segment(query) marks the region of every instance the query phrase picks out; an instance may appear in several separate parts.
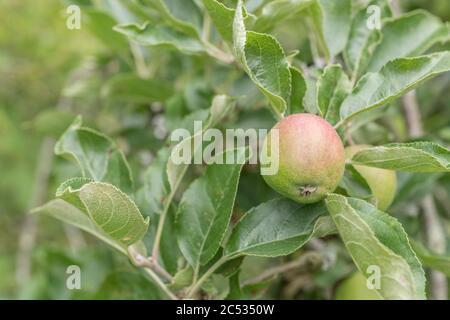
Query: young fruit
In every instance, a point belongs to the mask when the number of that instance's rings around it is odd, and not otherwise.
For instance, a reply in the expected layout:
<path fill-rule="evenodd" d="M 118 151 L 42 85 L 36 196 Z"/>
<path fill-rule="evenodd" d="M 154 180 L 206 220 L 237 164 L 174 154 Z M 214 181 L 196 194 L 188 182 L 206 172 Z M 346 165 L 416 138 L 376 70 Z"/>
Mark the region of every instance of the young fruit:
<path fill-rule="evenodd" d="M 381 300 L 381 296 L 377 293 L 375 289 L 369 289 L 367 286 L 367 282 L 364 276 L 360 272 L 356 272 L 341 282 L 337 288 L 335 294 L 335 299 L 338 300 Z"/>
<path fill-rule="evenodd" d="M 359 165 L 352 165 L 355 169 L 366 181 L 375 199 L 376 205 L 380 210 L 386 210 L 390 206 L 394 199 L 396 191 L 397 181 L 395 171 L 370 167 Z M 354 145 L 346 148 L 345 150 L 346 158 L 350 159 L 358 152 L 371 146 L 368 145 Z"/>
<path fill-rule="evenodd" d="M 345 167 L 345 156 L 343 144 L 335 129 L 326 121 L 322 118 L 312 114 L 293 114 L 283 119 L 275 125 L 266 137 L 261 154 L 262 160 L 266 155 L 275 156 L 270 154 L 271 150 L 278 150 L 279 167 L 275 174 L 262 176 L 268 185 L 281 194 L 299 203 L 313 203 L 321 200 L 329 193 L 334 191 L 343 175 Z M 278 139 L 272 139 L 273 131 L 278 130 Z"/>

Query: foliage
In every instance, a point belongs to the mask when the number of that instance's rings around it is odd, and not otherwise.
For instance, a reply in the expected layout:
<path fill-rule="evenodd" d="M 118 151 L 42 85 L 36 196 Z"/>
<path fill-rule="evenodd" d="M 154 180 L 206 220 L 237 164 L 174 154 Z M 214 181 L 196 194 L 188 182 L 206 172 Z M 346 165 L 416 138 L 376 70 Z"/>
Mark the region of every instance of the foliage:
<path fill-rule="evenodd" d="M 61 95 L 38 95 L 46 81 L 21 75 L 20 81 L 33 82 L 35 87 L 26 88 L 28 100 L 19 96 L 20 88 L 8 87 L 0 89 L 0 153 L 14 169 L 14 174 L 6 172 L 1 188 L 1 210 L 9 211 L 6 220 L 33 207 L 31 216 L 44 222 L 31 261 L 35 266 L 30 287 L 16 287 L 3 274 L 14 271 L 13 262 L 0 254 L 0 297 L 124 299 L 233 298 L 240 299 L 329 298 L 337 283 L 356 271 L 369 280 L 372 266 L 378 266 L 382 284 L 376 291 L 383 299 L 425 299 L 432 296 L 425 267 L 448 274 L 448 254 L 445 249 L 449 227 L 450 185 L 450 111 L 445 93 L 450 83 L 450 28 L 438 17 L 422 9 L 399 14 L 392 10 L 387 0 L 362 1 L 290 0 L 225 0 L 88 0 L 64 2 L 51 8 L 54 15 L 73 3 L 81 7 L 82 29 L 61 32 L 77 50 L 76 38 L 83 44 L 76 59 L 60 62 L 68 49 L 50 53 L 53 44 L 36 51 L 32 69 L 23 71 L 31 74 L 41 58 L 48 60 L 66 81 L 53 80 L 48 70 L 49 85 Z M 244 164 L 252 157 L 251 145 L 227 149 L 215 156 L 239 160 L 230 165 L 204 161 L 195 164 L 178 163 L 174 157 L 183 150 L 192 150 L 192 160 L 201 155 L 204 145 L 194 143 L 209 129 L 269 129 L 281 118 L 300 111 L 319 115 L 333 125 L 347 146 L 355 143 L 374 145 L 355 154 L 347 163 L 345 175 L 338 188 L 317 204 L 301 205 L 276 194 L 262 181 L 257 164 Z M 369 202 L 372 189 L 353 165 L 396 170 L 399 184 L 393 205 L 382 212 Z M 443 233 L 444 249 L 436 253 L 422 237 L 428 233 L 423 199 L 430 195 Z M 423 131 L 417 136 L 410 136 L 410 120 L 404 113 L 402 96 L 414 89 L 420 109 Z M 89 279 L 95 279 L 87 289 L 72 293 L 64 289 L 64 267 L 76 264 Z M 48 163 L 44 198 L 33 201 L 32 172 L 43 161 Z M 282 274 L 269 271 L 307 257 L 311 252 L 319 256 L 319 267 L 307 268 L 302 263 Z M 368 28 L 368 5 L 376 5 L 381 11 L 381 30 Z M 36 154 L 41 140 L 54 142 L 54 162 Z M 0 53 L 0 67 L 10 71 L 14 48 L 7 48 L 8 55 Z M 175 142 L 169 138 L 175 129 L 184 129 L 188 134 Z M 53 275 L 60 284 L 48 290 L 43 283 Z M 97 43 L 88 59 L 85 50 L 90 42 Z M 32 96 L 39 96 L 38 107 L 30 110 Z M 110 254 L 95 238 L 117 250 Z M 64 230 L 46 215 L 64 222 Z M 66 29 L 60 15 L 58 28 Z M 66 236 L 74 252 L 67 250 Z M 88 268 L 89 260 L 99 268 Z M 50 240 L 53 246 L 38 245 Z M 12 237 L 7 231 L 0 239 Z M 8 247 L 11 253 L 21 248 Z M 0 39 L 8 37 L 0 30 Z M 81 238 L 81 247 L 73 244 Z M 201 119 L 203 128 L 195 126 Z M 290 281 L 302 277 L 305 281 Z"/>

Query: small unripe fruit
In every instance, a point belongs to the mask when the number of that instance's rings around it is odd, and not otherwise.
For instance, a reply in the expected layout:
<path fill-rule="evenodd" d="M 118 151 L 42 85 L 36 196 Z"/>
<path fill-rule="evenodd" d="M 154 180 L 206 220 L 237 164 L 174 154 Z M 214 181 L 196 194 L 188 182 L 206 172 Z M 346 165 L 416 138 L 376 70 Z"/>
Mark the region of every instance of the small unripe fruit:
<path fill-rule="evenodd" d="M 339 285 L 336 290 L 335 297 L 336 300 L 382 300 L 381 296 L 377 292 L 375 289 L 369 289 L 367 286 L 367 281 L 365 277 L 359 272 L 355 272 L 354 274 L 342 281 Z"/>
<path fill-rule="evenodd" d="M 279 121 L 272 129 L 267 136 L 263 146 L 261 158 L 269 154 L 271 150 L 278 150 L 279 167 L 276 173 L 271 175 L 263 175 L 264 180 L 275 190 L 286 197 L 300 203 L 313 203 L 321 200 L 329 193 L 335 190 L 344 173 L 345 165 L 345 156 L 343 144 L 335 129 L 321 117 L 311 114 L 293 114 Z M 271 139 L 274 130 L 278 130 L 278 139 Z M 273 148 L 273 143 L 278 144 Z"/>
<path fill-rule="evenodd" d="M 378 208 L 383 211 L 389 208 L 395 198 L 397 183 L 396 175 L 395 171 L 359 165 L 352 165 L 355 169 L 366 181 L 375 199 L 375 203 Z M 347 159 L 351 159 L 356 153 L 364 149 L 371 147 L 370 145 L 354 145 L 346 148 L 345 152 Z"/>

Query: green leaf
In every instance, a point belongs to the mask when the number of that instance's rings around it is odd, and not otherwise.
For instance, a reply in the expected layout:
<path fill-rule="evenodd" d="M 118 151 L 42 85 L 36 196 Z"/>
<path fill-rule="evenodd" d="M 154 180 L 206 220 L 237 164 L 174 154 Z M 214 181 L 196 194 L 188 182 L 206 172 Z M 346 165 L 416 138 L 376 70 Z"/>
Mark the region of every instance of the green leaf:
<path fill-rule="evenodd" d="M 333 1 L 325 0 L 316 0 L 308 10 L 309 15 L 312 19 L 313 27 L 317 37 L 318 44 L 324 52 L 327 60 L 343 51 L 346 45 L 350 30 L 351 18 L 351 0 L 345 0 Z"/>
<path fill-rule="evenodd" d="M 85 180 L 77 180 L 71 179 L 58 189 L 56 196 L 79 209 L 87 215 L 95 224 L 97 228 L 119 243 L 126 247 L 141 240 L 147 231 L 149 223 L 149 219 L 144 219 L 139 210 L 134 203 L 129 197 L 114 186 L 110 184 L 98 182 L 91 182 L 85 183 Z"/>
<path fill-rule="evenodd" d="M 95 236 L 120 252 L 126 255 L 127 251 L 125 247 L 104 233 L 90 218 L 90 217 L 75 206 L 61 199 L 55 199 L 40 207 L 33 209 L 31 213 L 38 214 L 45 214 L 63 222 L 69 224 L 89 233 Z"/>
<path fill-rule="evenodd" d="M 137 103 L 149 103 L 157 101 L 164 101 L 170 97 L 173 93 L 172 86 L 159 79 L 143 79 L 133 73 L 126 74 L 122 73 L 111 78 L 105 83 L 102 93 L 112 100 L 119 101 L 123 101 Z"/>
<path fill-rule="evenodd" d="M 381 32 L 382 36 L 381 40 L 374 51 L 367 70 L 373 72 L 380 70 L 386 63 L 397 58 L 407 57 L 420 55 L 433 45 L 441 40 L 447 38 L 450 34 L 449 26 L 442 23 L 438 18 L 427 12 L 422 10 L 417 10 L 403 15 L 399 17 L 387 20 L 384 25 Z"/>
<path fill-rule="evenodd" d="M 143 191 L 145 195 L 145 201 L 147 202 L 149 210 L 153 213 L 159 214 L 163 208 L 163 203 L 165 198 L 169 193 L 169 187 L 165 170 L 170 154 L 169 150 L 166 148 L 161 148 L 158 152 L 155 159 L 154 159 L 149 167 L 146 171 L 144 175 L 144 184 Z"/>
<path fill-rule="evenodd" d="M 363 70 L 365 70 L 375 48 L 378 43 L 381 39 L 381 32 L 376 29 L 372 29 L 368 28 L 369 13 L 365 7 L 358 12 L 357 12 L 352 22 L 348 41 L 344 53 L 344 57 L 346 64 L 353 72 L 353 79 L 359 79 Z M 387 0 L 377 0 L 372 2 L 369 4 L 377 6 L 380 11 L 380 19 L 384 19 L 393 15 Z"/>
<path fill-rule="evenodd" d="M 450 277 L 450 256 L 448 256 L 431 252 L 421 244 L 415 241 L 411 241 L 412 247 L 424 266 L 439 271 L 443 273 L 448 277 Z"/>
<path fill-rule="evenodd" d="M 232 28 L 235 10 L 227 7 L 222 3 L 216 0 L 202 0 L 205 8 L 210 16 L 213 23 L 223 40 L 230 44 L 233 42 L 233 33 Z"/>
<path fill-rule="evenodd" d="M 138 300 L 155 300 L 168 299 L 153 282 L 149 282 L 144 276 L 136 272 L 126 270 L 128 271 L 115 271 L 106 277 L 93 297 L 95 300 L 119 300 L 123 299 Z"/>
<path fill-rule="evenodd" d="M 254 24 L 253 29 L 259 32 L 266 32 L 270 31 L 278 24 L 279 24 L 285 20 L 292 18 L 310 6 L 315 0 L 277 0 L 268 2 L 262 7 L 261 12 Z"/>
<path fill-rule="evenodd" d="M 340 65 L 329 65 L 324 69 L 323 73 L 319 79 L 317 85 L 317 105 L 322 116 L 329 122 L 334 125 L 339 119 L 339 110 L 342 103 L 351 90 L 351 85 L 350 81 Z"/>
<path fill-rule="evenodd" d="M 75 161 L 80 167 L 83 177 L 89 177 L 96 181 L 102 181 L 112 183 L 127 193 L 131 193 L 133 189 L 133 182 L 129 166 L 123 154 L 112 140 L 108 137 L 91 129 L 82 126 L 82 118 L 78 116 L 72 124 L 61 137 L 55 145 L 55 154 L 67 157 Z"/>
<path fill-rule="evenodd" d="M 326 214 L 326 208 L 322 202 L 311 205 L 302 205 L 287 199 L 274 199 L 248 211 L 234 228 L 230 237 L 225 247 L 225 255 L 229 257 L 234 257 L 245 255 L 272 257 L 287 255 L 297 250 L 310 240 L 320 228 L 322 222 L 319 218 Z"/>
<path fill-rule="evenodd" d="M 353 91 L 344 101 L 341 106 L 340 115 L 341 121 L 339 125 L 360 113 L 386 104 L 394 100 L 417 86 L 423 82 L 433 77 L 450 70 L 450 52 L 441 52 L 437 53 L 413 58 L 402 58 L 394 60 L 386 64 L 379 72 L 373 73 L 369 73 L 362 77 Z"/>
<path fill-rule="evenodd" d="M 189 165 L 190 164 L 178 164 L 174 162 L 172 156 L 179 153 L 181 150 L 192 149 L 192 158 L 197 152 L 201 152 L 202 145 L 195 145 L 195 139 L 202 136 L 204 131 L 213 127 L 224 118 L 227 113 L 234 107 L 235 101 L 225 95 L 216 95 L 213 99 L 209 112 L 209 117 L 206 123 L 200 131 L 194 132 L 191 136 L 187 137 L 173 147 L 167 166 L 167 176 L 171 190 L 176 190 L 178 185 L 183 177 L 184 173 Z"/>
<path fill-rule="evenodd" d="M 193 182 L 184 193 L 180 202 L 176 218 L 176 227 L 179 246 L 183 254 L 190 264 L 197 270 L 200 266 L 205 264 L 212 259 L 219 249 L 224 236 L 229 224 L 231 217 L 238 184 L 240 172 L 248 156 L 246 148 L 239 148 L 239 149 L 227 151 L 216 156 L 226 160 L 230 155 L 236 157 L 235 164 L 212 164 L 208 166 L 204 175 Z"/>
<path fill-rule="evenodd" d="M 154 47 L 152 46 L 161 47 L 166 47 L 173 48 L 187 54 L 195 54 L 206 53 L 205 48 L 201 42 L 197 39 L 188 37 L 180 31 L 175 30 L 163 25 L 150 25 L 150 23 L 145 23 L 142 25 L 133 24 L 124 24 L 115 26 L 114 30 L 123 34 L 140 45 Z"/>
<path fill-rule="evenodd" d="M 304 98 L 306 94 L 307 86 L 306 81 L 302 72 L 298 69 L 294 67 L 290 67 L 291 76 L 292 82 L 292 89 L 289 101 L 289 113 L 292 114 L 304 112 L 305 109 L 304 104 Z"/>
<path fill-rule="evenodd" d="M 233 23 L 233 46 L 237 57 L 249 77 L 266 97 L 269 101 L 275 114 L 281 118 L 285 111 L 286 111 L 291 92 L 291 73 L 283 50 L 281 46 L 273 36 L 246 30 L 242 11 L 243 7 L 242 0 L 239 0 Z"/>
<path fill-rule="evenodd" d="M 367 166 L 400 171 L 417 172 L 450 172 L 450 150 L 435 143 L 431 142 L 415 142 L 411 143 L 396 143 L 383 146 L 374 147 L 360 151 L 353 156 L 352 162 L 356 164 L 361 164 Z"/>
<path fill-rule="evenodd" d="M 200 38 L 200 32 L 202 24 L 202 16 L 201 12 L 194 1 L 178 0 L 151 0 L 146 2 L 150 6 L 156 9 L 167 24 L 181 32 L 188 34 L 195 37 Z"/>
<path fill-rule="evenodd" d="M 349 253 L 360 271 L 367 277 L 371 275 L 369 267 L 374 265 L 380 269 L 380 286 L 377 290 L 384 299 L 425 299 L 425 276 L 420 263 L 410 246 L 408 238 L 402 226 L 396 219 L 385 213 L 378 210 L 372 205 L 360 199 L 350 198 L 335 194 L 330 194 L 326 200 L 328 210 Z"/>
<path fill-rule="evenodd" d="M 37 132 L 57 138 L 62 135 L 67 128 L 73 121 L 75 117 L 72 113 L 65 111 L 54 109 L 48 109 L 50 110 L 45 110 L 39 113 L 33 121 L 33 127 Z"/>
<path fill-rule="evenodd" d="M 83 7 L 82 11 L 83 17 L 83 26 L 86 26 L 90 33 L 91 33 L 101 41 L 105 45 L 118 52 L 128 50 L 129 46 L 127 41 L 120 35 L 113 31 L 113 27 L 117 24 L 116 20 L 106 13 L 94 8 L 87 7 Z"/>

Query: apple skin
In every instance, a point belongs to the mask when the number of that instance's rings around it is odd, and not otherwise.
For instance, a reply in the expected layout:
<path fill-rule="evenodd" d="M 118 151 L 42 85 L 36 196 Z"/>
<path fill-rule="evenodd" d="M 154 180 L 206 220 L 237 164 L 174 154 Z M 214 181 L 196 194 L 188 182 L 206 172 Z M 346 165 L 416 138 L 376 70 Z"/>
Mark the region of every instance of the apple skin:
<path fill-rule="evenodd" d="M 395 197 L 397 186 L 397 180 L 395 171 L 359 165 L 353 165 L 356 171 L 365 179 L 371 190 L 376 201 L 376 206 L 383 211 L 389 208 Z M 357 152 L 372 147 L 369 145 L 354 145 L 346 148 L 345 149 L 346 158 L 350 160 Z"/>
<path fill-rule="evenodd" d="M 261 157 L 270 153 L 272 143 L 278 143 L 279 168 L 276 174 L 262 176 L 269 186 L 282 195 L 302 204 L 315 203 L 325 198 L 327 194 L 335 190 L 343 175 L 345 168 L 345 154 L 342 142 L 337 132 L 325 119 L 312 114 L 300 113 L 287 116 L 278 122 L 268 134 L 262 148 Z M 271 139 L 273 130 L 278 130 L 279 139 Z"/>
<path fill-rule="evenodd" d="M 338 286 L 335 293 L 335 300 L 382 300 L 381 296 L 373 289 L 368 288 L 366 283 L 366 279 L 360 272 L 356 272 L 341 282 Z"/>

